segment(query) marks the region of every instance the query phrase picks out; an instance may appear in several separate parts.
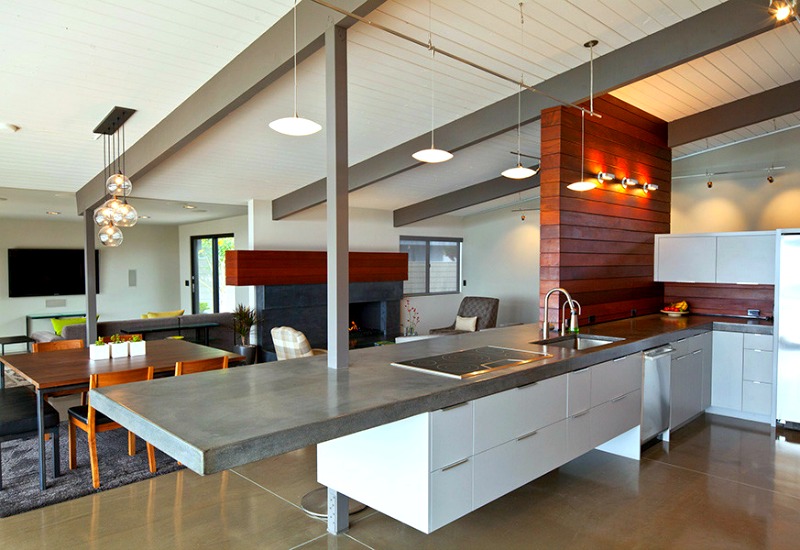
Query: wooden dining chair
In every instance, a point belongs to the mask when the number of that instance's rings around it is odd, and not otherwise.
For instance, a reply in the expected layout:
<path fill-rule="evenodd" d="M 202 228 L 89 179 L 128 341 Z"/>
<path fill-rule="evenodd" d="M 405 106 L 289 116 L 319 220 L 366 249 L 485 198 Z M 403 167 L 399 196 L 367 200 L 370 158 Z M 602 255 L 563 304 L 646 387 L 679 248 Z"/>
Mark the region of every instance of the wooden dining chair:
<path fill-rule="evenodd" d="M 69 469 L 76 469 L 76 427 L 87 432 L 92 476 L 92 483 L 94 488 L 99 488 L 100 482 L 96 437 L 97 433 L 122 428 L 122 426 L 93 408 L 91 402 L 87 405 L 72 407 L 68 410 L 69 420 Z M 154 368 L 150 366 L 137 369 L 95 374 L 90 376 L 90 389 L 105 387 L 114 385 L 153 379 Z M 151 474 L 156 472 L 155 449 L 151 444 L 147 442 L 148 463 Z M 128 455 L 135 456 L 135 435 L 129 431 L 128 444 Z"/>
<path fill-rule="evenodd" d="M 56 340 L 48 342 L 34 342 L 32 345 L 32 350 L 34 353 L 41 352 L 45 352 L 85 348 L 85 341 L 81 339 L 67 339 L 65 340 Z"/>
<path fill-rule="evenodd" d="M 220 357 L 190 361 L 180 361 L 176 362 L 175 372 L 175 376 L 180 376 L 186 374 L 191 374 L 195 373 L 228 368 L 228 356 L 224 356 Z"/>
<path fill-rule="evenodd" d="M 34 342 L 32 345 L 32 353 L 60 351 L 62 350 L 81 349 L 85 347 L 85 343 L 83 339 L 66 339 L 64 340 L 56 340 L 48 342 Z M 51 393 L 44 396 L 46 401 L 53 397 L 61 397 L 77 393 L 81 393 L 81 404 L 86 405 L 86 395 L 84 390 L 67 390 L 67 391 Z"/>

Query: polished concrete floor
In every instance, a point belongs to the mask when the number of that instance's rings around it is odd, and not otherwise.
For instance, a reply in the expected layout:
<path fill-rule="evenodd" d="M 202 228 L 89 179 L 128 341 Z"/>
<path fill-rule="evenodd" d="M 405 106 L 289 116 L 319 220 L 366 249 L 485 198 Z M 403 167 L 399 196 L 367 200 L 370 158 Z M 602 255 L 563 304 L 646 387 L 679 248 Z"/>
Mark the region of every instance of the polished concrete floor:
<path fill-rule="evenodd" d="M 280 548 L 394 549 L 401 548 L 459 549 L 660 548 L 696 549 L 800 548 L 800 433 L 769 430 L 768 426 L 708 415 L 675 432 L 671 444 L 658 443 L 645 451 L 641 462 L 594 451 L 427 536 L 371 509 L 352 516 L 349 533 L 337 536 L 327 535 L 325 523 L 307 515 L 297 506 L 305 492 L 315 488 L 315 451 L 311 447 L 205 478 L 183 471 L 0 520 L 0 549 L 67 548 Z"/>

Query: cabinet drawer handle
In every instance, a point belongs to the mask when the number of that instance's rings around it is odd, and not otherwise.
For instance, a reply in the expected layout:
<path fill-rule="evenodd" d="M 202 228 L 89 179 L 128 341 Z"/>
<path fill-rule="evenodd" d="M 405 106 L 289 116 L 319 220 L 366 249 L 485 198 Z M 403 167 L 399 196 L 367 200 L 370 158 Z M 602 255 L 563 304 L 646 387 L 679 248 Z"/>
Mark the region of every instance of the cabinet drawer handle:
<path fill-rule="evenodd" d="M 538 431 L 539 430 L 535 430 L 531 432 L 521 436 L 517 438 L 517 440 L 518 442 L 531 437 L 537 435 Z"/>
<path fill-rule="evenodd" d="M 700 350 L 696 350 L 691 353 L 692 355 L 696 355 L 697 354 L 702 353 L 703 350 L 701 348 Z"/>
<path fill-rule="evenodd" d="M 624 395 L 611 399 L 611 401 L 609 402 L 615 403 L 620 401 L 627 397 L 628 394 L 624 394 Z"/>
<path fill-rule="evenodd" d="M 584 373 L 589 371 L 591 367 L 587 367 L 574 371 L 572 371 L 572 374 L 577 374 Z"/>
<path fill-rule="evenodd" d="M 621 357 L 619 358 L 613 359 L 613 362 L 618 362 L 626 360 L 628 358 L 626 355 L 625 357 Z"/>
<path fill-rule="evenodd" d="M 758 353 L 768 353 L 772 351 L 770 350 L 763 350 L 759 349 L 745 348 L 748 349 L 750 351 L 752 351 Z"/>
<path fill-rule="evenodd" d="M 537 381 L 529 383 L 516 387 L 516 389 L 522 389 L 534 386 L 538 384 L 539 382 L 540 381 Z"/>
<path fill-rule="evenodd" d="M 464 402 L 460 403 L 442 408 L 441 411 L 447 411 L 462 407 L 468 405 L 469 402 Z"/>
<path fill-rule="evenodd" d="M 469 461 L 469 458 L 465 458 L 463 459 L 458 461 L 454 463 L 442 468 L 442 472 L 455 468 Z"/>
<path fill-rule="evenodd" d="M 587 414 L 588 414 L 589 410 L 588 408 L 587 410 L 580 412 L 572 416 L 571 418 L 574 419 L 581 417 Z"/>

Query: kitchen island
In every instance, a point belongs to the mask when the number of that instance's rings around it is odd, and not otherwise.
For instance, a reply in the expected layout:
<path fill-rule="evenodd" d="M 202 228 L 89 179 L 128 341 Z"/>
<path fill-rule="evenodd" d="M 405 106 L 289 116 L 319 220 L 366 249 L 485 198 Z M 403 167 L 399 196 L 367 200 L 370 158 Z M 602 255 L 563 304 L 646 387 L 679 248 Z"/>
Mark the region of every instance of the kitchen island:
<path fill-rule="evenodd" d="M 611 344 L 582 351 L 530 343 L 540 339 L 537 325 L 522 325 L 382 347 L 352 351 L 348 369 L 329 370 L 324 357 L 305 358 L 95 390 L 90 393 L 93 406 L 201 475 L 208 474 L 419 415 L 471 401 L 631 355 L 685 337 L 720 328 L 757 333 L 771 332 L 771 323 L 730 318 L 691 316 L 674 319 L 655 314 L 587 327 L 581 333 L 624 338 Z M 389 363 L 488 345 L 545 352 L 553 356 L 531 364 L 506 368 L 462 381 L 394 367 Z"/>

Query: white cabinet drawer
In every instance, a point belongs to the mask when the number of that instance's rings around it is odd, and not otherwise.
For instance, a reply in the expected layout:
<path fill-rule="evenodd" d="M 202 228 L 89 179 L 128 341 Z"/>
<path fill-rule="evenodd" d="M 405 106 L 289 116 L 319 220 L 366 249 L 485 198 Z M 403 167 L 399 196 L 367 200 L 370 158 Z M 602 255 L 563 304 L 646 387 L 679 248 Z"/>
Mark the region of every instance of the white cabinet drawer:
<path fill-rule="evenodd" d="M 592 447 L 596 447 L 640 424 L 641 420 L 641 390 L 637 390 L 618 397 L 593 409 L 590 419 L 592 438 Z"/>
<path fill-rule="evenodd" d="M 564 463 L 566 454 L 567 437 L 565 419 L 491 449 L 475 456 L 473 484 L 473 507 L 477 508 L 531 481 Z"/>
<path fill-rule="evenodd" d="M 698 350 L 683 356 L 672 359 L 670 385 L 670 429 L 675 429 L 679 427 L 702 410 L 702 379 L 703 375 L 702 350 Z"/>
<path fill-rule="evenodd" d="M 563 419 L 566 417 L 567 399 L 567 375 L 562 375 L 553 378 L 481 398 L 475 401 L 474 420 L 474 453 L 476 454 Z"/>
<path fill-rule="evenodd" d="M 591 403 L 593 407 L 630 392 L 641 388 L 643 368 L 642 354 L 638 353 L 603 363 L 592 367 L 591 386 Z"/>
<path fill-rule="evenodd" d="M 579 412 L 588 410 L 591 406 L 591 368 L 586 368 L 568 373 L 568 408 L 567 412 L 568 416 L 572 416 Z"/>
<path fill-rule="evenodd" d="M 580 456 L 592 449 L 591 422 L 590 416 L 594 413 L 593 408 L 570 416 L 567 420 L 567 460 L 571 460 Z"/>
<path fill-rule="evenodd" d="M 748 380 L 769 383 L 773 383 L 773 353 L 770 351 L 765 351 L 750 349 L 744 349 L 744 358 L 743 377 L 746 382 Z"/>
<path fill-rule="evenodd" d="M 743 366 L 743 333 L 713 331 L 712 387 L 712 406 L 736 410 L 741 410 Z"/>
<path fill-rule="evenodd" d="M 472 497 L 473 459 L 469 457 L 456 462 L 430 474 L 430 532 L 472 511 Z"/>
<path fill-rule="evenodd" d="M 772 384 L 749 381 L 743 381 L 742 410 L 745 412 L 767 415 L 771 414 L 772 408 Z"/>
<path fill-rule="evenodd" d="M 430 414 L 431 446 L 430 471 L 437 470 L 473 454 L 473 401 L 431 412 Z"/>
<path fill-rule="evenodd" d="M 769 351 L 773 351 L 773 335 L 767 335 L 746 333 L 744 336 L 744 349 L 751 349 Z"/>

